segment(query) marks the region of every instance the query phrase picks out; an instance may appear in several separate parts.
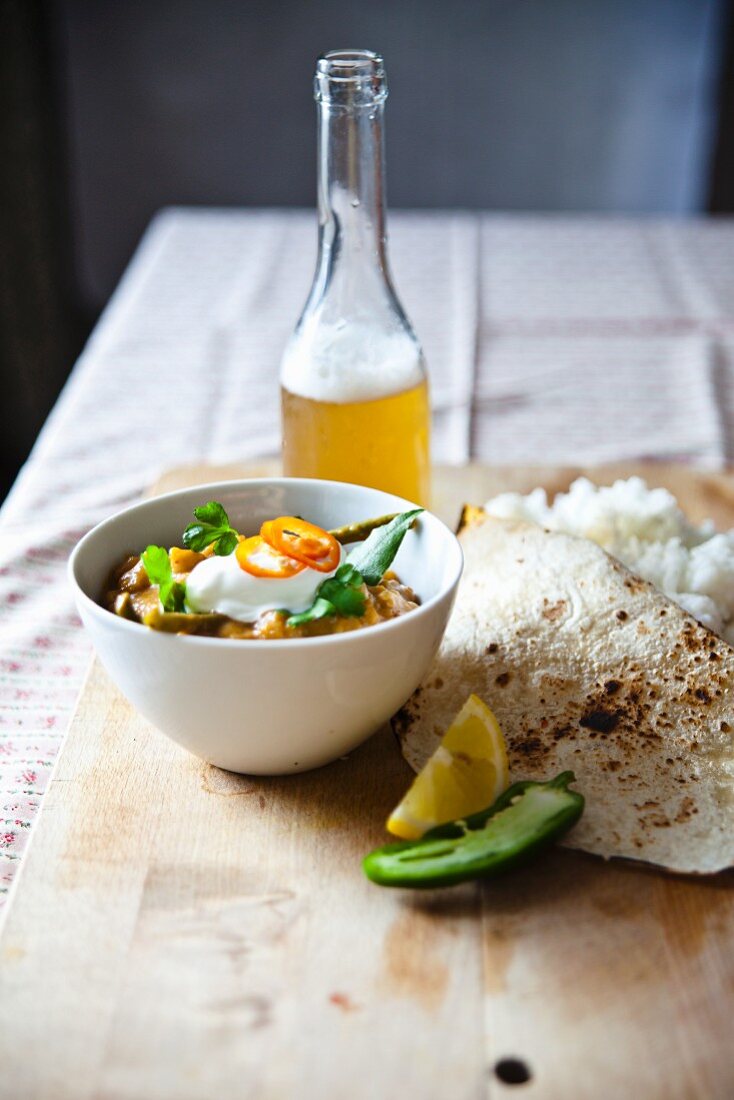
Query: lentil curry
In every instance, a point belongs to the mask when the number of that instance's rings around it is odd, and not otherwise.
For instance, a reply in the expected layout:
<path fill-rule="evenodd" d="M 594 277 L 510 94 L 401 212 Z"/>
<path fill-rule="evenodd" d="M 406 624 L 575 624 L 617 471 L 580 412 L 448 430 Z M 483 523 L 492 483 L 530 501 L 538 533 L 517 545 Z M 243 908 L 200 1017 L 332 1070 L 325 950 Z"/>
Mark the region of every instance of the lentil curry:
<path fill-rule="evenodd" d="M 112 613 L 164 632 L 226 638 L 263 640 L 312 637 L 347 632 L 388 621 L 419 607 L 419 598 L 390 568 L 404 537 L 422 510 L 382 517 L 329 532 L 296 516 L 279 517 L 263 523 L 259 535 L 247 537 L 233 529 L 221 504 L 210 502 L 194 511 L 195 521 L 184 530 L 182 547 L 149 546 L 140 554 L 129 554 L 113 568 L 99 602 Z"/>
<path fill-rule="evenodd" d="M 161 609 L 157 586 L 151 585 L 140 556 L 130 554 L 111 572 L 101 604 L 116 614 L 156 629 L 179 634 L 193 634 L 213 637 L 263 640 L 289 638 L 302 638 L 351 631 L 393 619 L 420 606 L 417 596 L 392 573 L 387 573 L 380 584 L 362 587 L 365 600 L 364 612 L 360 617 L 332 615 L 296 626 L 287 626 L 288 612 L 277 610 L 265 611 L 253 622 L 242 622 L 219 613 L 165 612 Z M 169 555 L 180 567 L 174 567 L 174 578 L 180 582 L 186 582 L 194 562 L 187 571 L 181 568 L 181 556 L 190 552 L 172 548 Z"/>

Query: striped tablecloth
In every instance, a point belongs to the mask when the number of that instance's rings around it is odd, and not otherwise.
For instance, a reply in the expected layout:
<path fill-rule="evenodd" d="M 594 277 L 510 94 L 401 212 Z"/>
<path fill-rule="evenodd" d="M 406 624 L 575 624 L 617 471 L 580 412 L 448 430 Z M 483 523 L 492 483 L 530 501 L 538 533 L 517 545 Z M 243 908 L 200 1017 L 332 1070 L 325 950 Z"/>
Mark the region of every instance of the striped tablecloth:
<path fill-rule="evenodd" d="M 274 454 L 279 442 L 277 373 L 280 353 L 305 298 L 315 259 L 315 216 L 309 212 L 168 210 L 155 219 L 74 372 L 0 514 L 0 905 L 7 900 L 91 654 L 65 584 L 65 561 L 74 542 L 95 522 L 139 496 L 166 467 L 192 461 L 227 462 Z M 497 463 L 583 463 L 655 457 L 719 466 L 734 453 L 734 221 L 672 222 L 445 213 L 392 215 L 391 252 L 397 286 L 426 351 L 431 374 L 435 459 L 459 463 L 471 458 Z"/>

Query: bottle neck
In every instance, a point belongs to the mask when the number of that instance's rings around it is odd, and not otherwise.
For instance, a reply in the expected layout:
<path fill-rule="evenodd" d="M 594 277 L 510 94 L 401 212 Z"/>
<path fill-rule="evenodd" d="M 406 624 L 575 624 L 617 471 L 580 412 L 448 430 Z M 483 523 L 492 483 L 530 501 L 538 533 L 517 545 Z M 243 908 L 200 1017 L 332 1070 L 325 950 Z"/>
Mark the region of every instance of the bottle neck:
<path fill-rule="evenodd" d="M 321 101 L 318 105 L 318 164 L 319 266 L 324 276 L 337 261 L 379 270 L 386 273 L 383 131 L 384 102 L 374 102 L 368 105 L 338 105 Z"/>

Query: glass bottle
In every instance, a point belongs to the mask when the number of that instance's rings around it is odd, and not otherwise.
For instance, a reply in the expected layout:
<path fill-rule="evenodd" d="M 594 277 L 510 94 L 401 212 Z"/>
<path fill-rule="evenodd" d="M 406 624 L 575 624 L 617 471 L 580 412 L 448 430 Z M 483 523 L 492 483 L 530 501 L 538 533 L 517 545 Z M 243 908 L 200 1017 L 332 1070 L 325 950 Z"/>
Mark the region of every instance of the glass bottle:
<path fill-rule="evenodd" d="M 306 305 L 282 359 L 281 380 L 284 473 L 289 476 L 327 478 L 378 487 L 422 504 L 428 503 L 430 411 L 425 366 L 421 348 L 393 288 L 386 255 L 383 119 L 387 88 L 382 58 L 372 51 L 331 51 L 318 60 L 314 92 L 318 107 L 318 183 L 319 247 L 316 274 Z"/>

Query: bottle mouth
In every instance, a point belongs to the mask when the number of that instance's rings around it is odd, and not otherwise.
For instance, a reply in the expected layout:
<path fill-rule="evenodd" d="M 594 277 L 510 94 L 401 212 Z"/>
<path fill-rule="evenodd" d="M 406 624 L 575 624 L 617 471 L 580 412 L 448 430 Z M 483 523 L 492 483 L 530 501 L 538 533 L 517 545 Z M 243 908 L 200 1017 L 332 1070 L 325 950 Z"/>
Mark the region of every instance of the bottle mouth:
<path fill-rule="evenodd" d="M 314 94 L 317 101 L 344 106 L 366 106 L 384 102 L 387 96 L 387 85 L 384 64 L 381 55 L 369 50 L 344 50 L 331 50 L 318 59 L 314 81 Z"/>

